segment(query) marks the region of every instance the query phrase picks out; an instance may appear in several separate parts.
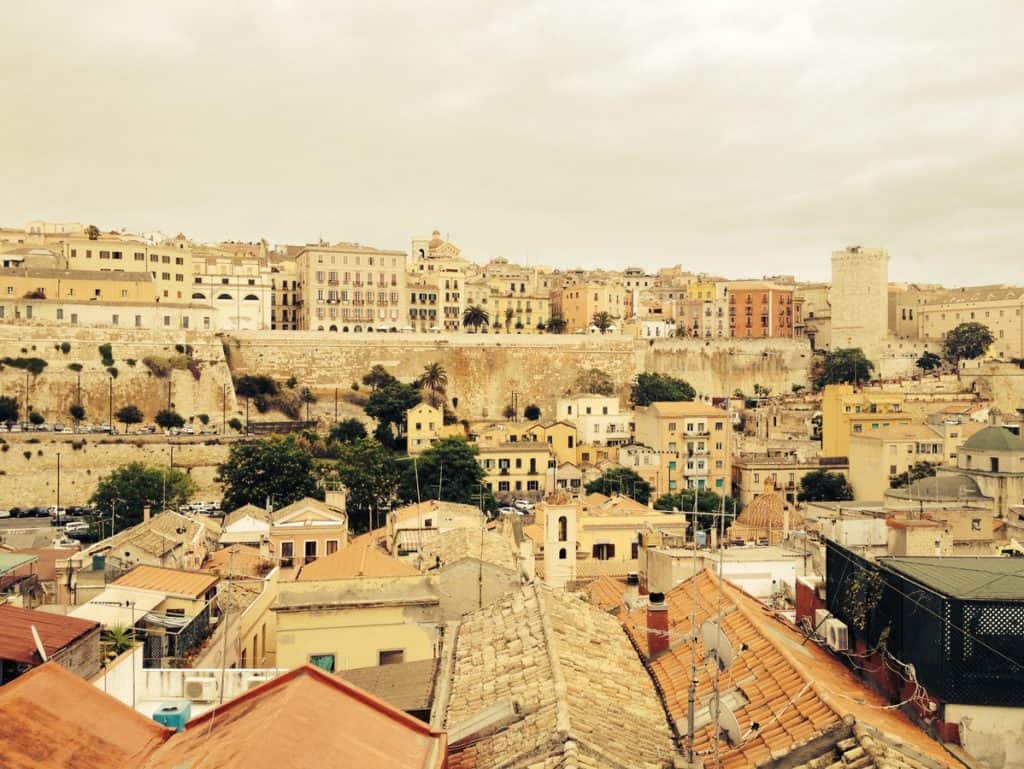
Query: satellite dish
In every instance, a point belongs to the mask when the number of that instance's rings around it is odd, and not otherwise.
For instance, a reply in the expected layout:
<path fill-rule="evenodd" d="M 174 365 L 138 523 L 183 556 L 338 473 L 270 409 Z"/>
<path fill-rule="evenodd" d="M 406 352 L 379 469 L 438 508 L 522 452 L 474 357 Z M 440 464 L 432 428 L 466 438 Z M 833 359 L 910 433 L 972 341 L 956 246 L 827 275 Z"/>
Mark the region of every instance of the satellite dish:
<path fill-rule="evenodd" d="M 717 722 L 720 730 L 725 732 L 731 745 L 735 747 L 740 745 L 743 740 L 741 727 L 736 717 L 726 703 L 719 703 Z"/>
<path fill-rule="evenodd" d="M 700 635 L 702 643 L 709 657 L 716 661 L 720 670 L 727 670 L 733 662 L 734 654 L 731 644 L 717 622 L 707 620 L 700 626 Z"/>

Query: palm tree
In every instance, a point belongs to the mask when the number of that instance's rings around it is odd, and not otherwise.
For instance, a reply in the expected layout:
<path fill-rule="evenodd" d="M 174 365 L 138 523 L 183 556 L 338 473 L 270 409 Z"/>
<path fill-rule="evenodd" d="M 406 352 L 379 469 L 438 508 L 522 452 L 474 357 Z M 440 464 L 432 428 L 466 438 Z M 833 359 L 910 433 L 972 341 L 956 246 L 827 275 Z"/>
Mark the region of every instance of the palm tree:
<path fill-rule="evenodd" d="M 614 317 L 607 312 L 602 311 L 595 314 L 592 319 L 592 325 L 596 327 L 600 332 L 601 334 L 605 334 L 608 329 L 613 326 Z"/>
<path fill-rule="evenodd" d="M 310 422 L 310 404 L 317 402 L 317 398 L 308 387 L 303 387 L 300 393 L 300 401 L 306 405 L 306 420 Z"/>
<path fill-rule="evenodd" d="M 436 397 L 438 392 L 444 392 L 448 382 L 447 374 L 442 364 L 435 362 L 424 367 L 424 371 L 420 378 L 420 385 L 430 391 L 431 397 L 431 406 L 437 407 Z"/>
<path fill-rule="evenodd" d="M 486 310 L 479 305 L 471 305 L 465 309 L 463 314 L 462 323 L 464 327 L 472 328 L 474 332 L 478 332 L 481 326 L 487 326 L 490 322 L 490 317 Z"/>
<path fill-rule="evenodd" d="M 560 316 L 554 315 L 547 321 L 546 328 L 548 333 L 557 334 L 563 334 L 567 326 L 567 321 Z"/>
<path fill-rule="evenodd" d="M 504 316 L 505 320 L 505 330 L 507 334 L 510 333 L 510 330 L 514 313 L 513 309 L 510 307 L 505 310 Z"/>

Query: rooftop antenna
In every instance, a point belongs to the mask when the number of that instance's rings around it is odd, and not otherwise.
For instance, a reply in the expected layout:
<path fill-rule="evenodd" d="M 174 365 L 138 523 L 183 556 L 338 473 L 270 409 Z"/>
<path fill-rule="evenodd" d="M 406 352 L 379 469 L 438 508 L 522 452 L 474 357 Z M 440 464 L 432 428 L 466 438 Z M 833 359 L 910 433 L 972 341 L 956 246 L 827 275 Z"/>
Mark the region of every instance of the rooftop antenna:
<path fill-rule="evenodd" d="M 718 711 L 717 720 L 719 732 L 725 731 L 729 741 L 733 746 L 738 746 L 742 741 L 742 730 L 736 717 L 730 708 L 725 703 L 719 703 L 717 707 Z M 718 760 L 717 753 L 718 737 L 716 734 L 716 765 Z"/>
<path fill-rule="evenodd" d="M 697 677 L 696 646 L 696 622 L 698 593 L 697 589 L 698 563 L 696 543 L 697 517 L 697 506 L 698 498 L 697 489 L 693 487 L 693 509 L 691 527 L 691 546 L 693 550 L 693 563 L 690 634 L 691 658 L 690 682 L 688 690 L 688 712 L 687 749 L 688 763 L 693 766 L 694 760 L 695 708 Z"/>

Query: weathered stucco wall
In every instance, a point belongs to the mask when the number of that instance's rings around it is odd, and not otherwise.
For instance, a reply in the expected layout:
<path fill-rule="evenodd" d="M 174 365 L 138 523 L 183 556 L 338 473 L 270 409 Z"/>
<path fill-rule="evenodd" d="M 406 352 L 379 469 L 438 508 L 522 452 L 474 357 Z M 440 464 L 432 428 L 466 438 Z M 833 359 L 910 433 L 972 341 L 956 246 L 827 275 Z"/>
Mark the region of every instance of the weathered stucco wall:
<path fill-rule="evenodd" d="M 440 336 L 409 335 L 349 336 L 343 338 L 333 334 L 284 332 L 236 332 L 226 339 L 228 362 L 234 373 L 266 374 L 283 380 L 293 376 L 324 396 L 336 387 L 346 390 L 375 364 L 381 364 L 402 381 L 412 381 L 429 363 L 440 362 L 448 372 L 448 395 L 456 401 L 460 417 L 497 417 L 517 392 L 520 407 L 536 402 L 547 415 L 553 414 L 556 399 L 569 392 L 579 371 L 595 367 L 608 373 L 625 394 L 635 375 L 647 370 L 687 378 L 702 396 L 726 395 L 738 389 L 751 392 L 756 382 L 780 392 L 789 390 L 792 384 L 806 384 L 811 357 L 806 341 L 766 340 L 707 342 L 696 340 L 640 340 L 595 336 L 533 336 L 460 334 Z"/>
<path fill-rule="evenodd" d="M 86 503 L 101 479 L 115 468 L 133 461 L 155 466 L 168 466 L 171 459 L 171 445 L 166 438 L 137 436 L 80 436 L 39 433 L 2 435 L 4 443 L 0 445 L 0 508 L 55 505 L 57 501 L 57 454 L 60 453 L 60 505 L 77 505 Z M 220 499 L 220 489 L 214 480 L 218 466 L 226 459 L 231 439 L 210 438 L 204 439 L 174 439 L 173 467 L 188 472 L 197 485 L 196 497 L 200 499 Z"/>
<path fill-rule="evenodd" d="M 110 344 L 118 375 L 112 381 L 113 411 L 128 404 L 137 405 L 149 422 L 158 410 L 167 406 L 169 384 L 172 406 L 187 419 L 203 414 L 209 415 L 213 424 L 220 424 L 225 395 L 228 420 L 238 412 L 220 338 L 210 333 L 181 331 L 169 332 L 123 329 L 72 328 L 60 326 L 0 324 L 0 358 L 41 358 L 49 363 L 41 374 L 27 377 L 23 369 L 5 365 L 0 373 L 0 394 L 17 398 L 24 414 L 24 400 L 27 381 L 29 403 L 52 423 L 72 424 L 67 410 L 77 401 L 79 380 L 81 384 L 81 401 L 86 410 L 86 421 L 97 424 L 107 421 L 112 380 L 98 352 L 99 345 Z M 175 370 L 166 378 L 155 377 L 141 361 L 148 356 L 169 356 L 177 354 L 176 345 L 190 345 L 201 372 L 198 380 L 187 370 Z M 57 348 L 66 341 L 71 349 L 65 354 Z M 76 363 L 82 366 L 80 374 L 67 367 Z"/>

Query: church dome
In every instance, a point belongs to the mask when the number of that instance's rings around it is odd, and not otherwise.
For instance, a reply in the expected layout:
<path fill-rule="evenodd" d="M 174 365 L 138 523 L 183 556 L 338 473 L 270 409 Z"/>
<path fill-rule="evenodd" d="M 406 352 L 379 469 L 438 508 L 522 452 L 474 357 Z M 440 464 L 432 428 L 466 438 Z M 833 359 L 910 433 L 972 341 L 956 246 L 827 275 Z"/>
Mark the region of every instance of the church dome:
<path fill-rule="evenodd" d="M 784 518 L 788 509 L 788 528 L 793 529 L 800 529 L 804 527 L 804 518 L 793 506 L 788 503 L 782 495 L 775 491 L 767 489 L 760 494 L 741 512 L 735 521 L 752 529 L 782 529 L 785 523 Z"/>
<path fill-rule="evenodd" d="M 440 236 L 440 232 L 437 230 L 433 230 L 432 237 L 428 245 L 430 249 L 435 249 L 443 245 L 444 241 Z"/>

